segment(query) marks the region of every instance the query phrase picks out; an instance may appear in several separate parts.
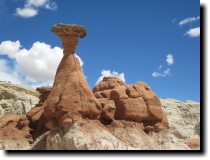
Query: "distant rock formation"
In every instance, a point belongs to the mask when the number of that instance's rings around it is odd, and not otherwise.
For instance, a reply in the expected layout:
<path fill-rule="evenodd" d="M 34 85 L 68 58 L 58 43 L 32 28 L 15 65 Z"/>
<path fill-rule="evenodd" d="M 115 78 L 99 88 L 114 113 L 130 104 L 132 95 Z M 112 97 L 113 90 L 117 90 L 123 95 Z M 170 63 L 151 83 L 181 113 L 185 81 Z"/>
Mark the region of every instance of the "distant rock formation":
<path fill-rule="evenodd" d="M 38 103 L 39 99 L 38 97 L 39 95 L 35 90 L 27 87 L 25 87 L 7 82 L 0 81 L 0 116 L 6 115 L 9 114 L 14 114 L 18 115 L 25 114 L 33 107 Z"/>

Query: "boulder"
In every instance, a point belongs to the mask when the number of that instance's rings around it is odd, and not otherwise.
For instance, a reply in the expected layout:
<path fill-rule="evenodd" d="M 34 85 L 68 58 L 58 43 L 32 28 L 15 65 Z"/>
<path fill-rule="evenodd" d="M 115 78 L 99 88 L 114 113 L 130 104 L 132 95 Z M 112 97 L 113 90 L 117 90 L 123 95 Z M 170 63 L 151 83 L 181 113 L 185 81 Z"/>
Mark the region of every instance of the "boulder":
<path fill-rule="evenodd" d="M 155 121 L 162 120 L 163 116 L 160 100 L 158 98 L 155 93 L 149 90 L 143 90 L 142 92 L 142 96 L 144 100 L 145 104 L 146 103 L 148 110 L 148 115 L 147 119 L 150 121 Z"/>
<path fill-rule="evenodd" d="M 143 82 L 137 82 L 134 84 L 126 84 L 122 82 L 119 78 L 115 77 L 104 77 L 102 81 L 99 82 L 93 90 L 96 97 L 99 101 L 103 108 L 109 100 L 113 100 L 115 102 L 116 110 L 113 119 L 119 120 L 123 120 L 139 122 L 144 122 L 145 132 L 154 131 L 159 131 L 164 129 L 169 128 L 167 116 L 162 109 L 160 101 L 156 94 L 152 91 L 150 86 Z"/>
<path fill-rule="evenodd" d="M 120 99 L 119 104 L 117 107 L 116 114 L 116 119 L 128 120 L 137 122 L 141 122 L 145 119 L 147 118 L 147 107 L 142 97 L 137 97 L 139 98 L 129 99 L 131 98 L 124 99 Z"/>
<path fill-rule="evenodd" d="M 113 120 L 115 115 L 116 109 L 115 102 L 112 100 L 108 100 L 104 106 L 103 107 L 101 115 L 101 118 L 107 120 Z"/>

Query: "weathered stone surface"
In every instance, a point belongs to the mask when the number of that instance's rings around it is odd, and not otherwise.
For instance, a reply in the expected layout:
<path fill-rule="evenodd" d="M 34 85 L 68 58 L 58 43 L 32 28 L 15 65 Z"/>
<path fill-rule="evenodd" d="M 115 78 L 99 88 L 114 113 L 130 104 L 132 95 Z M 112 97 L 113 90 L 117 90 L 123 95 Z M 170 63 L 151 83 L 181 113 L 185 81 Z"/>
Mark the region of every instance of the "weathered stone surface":
<path fill-rule="evenodd" d="M 113 120 L 115 115 L 116 109 L 115 102 L 112 100 L 108 100 L 105 105 L 104 105 L 102 110 L 101 117 L 102 118 L 106 120 Z"/>
<path fill-rule="evenodd" d="M 37 106 L 43 106 L 44 103 L 51 91 L 52 87 L 48 86 L 49 87 L 40 87 L 36 88 L 36 92 L 37 90 L 40 94 L 39 99 L 39 103 L 35 106 L 39 107 Z"/>
<path fill-rule="evenodd" d="M 150 138 L 147 134 L 142 131 L 141 127 L 135 127 L 123 125 L 122 127 L 116 125 L 113 127 L 111 126 L 107 128 L 97 121 L 83 121 L 82 125 L 78 123 L 74 123 L 71 127 L 66 130 L 53 131 L 47 136 L 46 145 L 46 150 L 134 150 L 138 149 L 139 150 L 143 149 L 146 150 L 155 149 L 159 149 L 158 146 L 154 140 Z"/>
<path fill-rule="evenodd" d="M 162 120 L 163 116 L 162 114 L 162 110 L 160 101 L 154 92 L 148 90 L 144 90 L 143 92 L 142 90 L 142 96 L 144 100 L 145 104 L 146 103 L 148 110 L 148 115 L 147 119 L 151 121 L 160 120 Z"/>
<path fill-rule="evenodd" d="M 0 150 L 29 150 L 31 147 L 29 143 L 26 139 L 21 139 L 13 140 L 9 139 L 11 140 L 0 140 Z"/>
<path fill-rule="evenodd" d="M 124 86 L 119 86 L 121 87 L 118 87 L 112 90 L 110 94 L 110 99 L 115 101 L 117 105 L 118 105 L 121 99 L 127 99 L 128 97 L 127 93 L 126 95 L 126 90 Z"/>
<path fill-rule="evenodd" d="M 25 115 L 6 115 L 2 117 L 0 117 L 0 140 L 19 140 L 24 139 L 30 142 L 32 142 L 32 135 L 30 133 L 31 129 L 29 127 L 29 121 Z"/>
<path fill-rule="evenodd" d="M 138 82 L 132 85 L 128 85 L 122 82 L 119 78 L 115 77 L 105 77 L 102 81 L 97 84 L 93 91 L 103 108 L 109 100 L 114 100 L 116 108 L 114 119 L 126 120 L 131 121 L 139 122 L 143 122 L 145 127 L 145 131 L 149 132 L 150 131 L 159 131 L 165 129 L 169 127 L 167 120 L 167 116 L 162 109 L 160 101 L 156 94 L 152 91 L 150 86 L 143 82 Z"/>
<path fill-rule="evenodd" d="M 137 82 L 133 85 L 136 90 L 141 91 L 143 88 L 143 90 L 147 90 L 151 91 L 151 87 L 149 85 L 144 82 Z"/>
<path fill-rule="evenodd" d="M 169 125 L 172 132 L 175 136 L 181 139 L 190 138 L 198 135 L 199 137 L 200 129 L 200 103 L 189 101 L 182 102 L 175 99 L 160 99 L 161 101 L 162 106 L 165 111 L 167 115 Z"/>
<path fill-rule="evenodd" d="M 27 113 L 29 110 L 37 104 L 39 100 L 38 97 L 39 95 L 34 89 L 25 87 L 7 82 L 0 81 L 0 116 L 11 114 L 14 114 L 19 115 Z"/>
<path fill-rule="evenodd" d="M 64 55 L 58 67 L 56 74 L 54 83 L 51 91 L 49 95 L 44 104 L 44 115 L 48 122 L 47 122 L 46 126 L 51 126 L 53 128 L 66 126 L 66 122 L 64 126 L 65 119 L 68 119 L 70 122 L 74 114 L 79 115 L 84 118 L 97 119 L 100 117 L 101 111 L 101 106 L 95 97 L 93 93 L 89 87 L 78 60 L 75 56 L 75 52 L 79 37 L 84 37 L 86 33 L 85 28 L 77 25 L 64 25 L 58 24 L 52 28 L 52 31 L 56 33 L 61 38 L 64 50 Z"/>
<path fill-rule="evenodd" d="M 177 138 L 174 134 L 169 131 L 171 130 L 163 130 L 163 131 L 156 133 L 158 132 L 149 132 L 148 136 L 156 141 L 156 142 L 161 149 L 162 150 L 190 150 L 190 148 L 184 143 L 182 139 Z"/>
<path fill-rule="evenodd" d="M 104 81 L 102 81 L 96 85 L 93 89 L 94 94 L 96 91 L 102 91 L 110 89 L 112 89 L 119 86 L 123 86 L 124 84 L 119 78 L 113 77 L 104 77 L 103 80 Z"/>
<path fill-rule="evenodd" d="M 136 98 L 141 96 L 142 95 L 138 92 L 137 92 L 136 88 L 135 90 L 133 85 L 127 85 L 126 88 L 126 92 L 128 96 L 128 97 L 132 98 Z"/>
<path fill-rule="evenodd" d="M 137 97 L 139 98 L 129 99 L 121 99 L 119 103 L 119 106 L 117 107 L 116 116 L 119 119 L 125 120 L 129 120 L 138 122 L 142 122 L 143 120 L 147 118 L 147 107 L 142 97 Z"/>
<path fill-rule="evenodd" d="M 188 147 L 192 149 L 199 150 L 200 148 L 200 137 L 194 137 L 186 139 L 185 138 L 184 142 Z"/>

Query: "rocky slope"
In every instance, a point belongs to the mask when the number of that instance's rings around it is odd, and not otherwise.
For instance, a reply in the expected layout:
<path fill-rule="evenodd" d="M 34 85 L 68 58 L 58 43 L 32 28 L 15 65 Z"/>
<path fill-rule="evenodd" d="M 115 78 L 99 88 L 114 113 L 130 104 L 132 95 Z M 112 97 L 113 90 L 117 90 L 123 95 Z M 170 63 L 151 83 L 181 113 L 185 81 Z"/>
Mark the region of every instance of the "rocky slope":
<path fill-rule="evenodd" d="M 172 149 L 178 150 L 182 149 L 186 150 L 191 149 L 199 149 L 200 138 L 200 104 L 196 102 L 188 101 L 183 102 L 178 100 L 172 99 L 160 99 L 162 108 L 167 114 L 169 125 L 169 129 L 165 131 L 157 132 L 150 132 L 147 134 L 142 131 L 143 126 L 138 123 L 134 122 L 124 121 L 115 121 L 110 125 L 106 125 L 106 127 L 97 121 L 84 121 L 80 123 L 76 123 L 72 126 L 65 130 L 62 129 L 58 131 L 47 132 L 39 137 L 31 144 L 27 140 L 23 139 L 19 140 L 10 140 L 0 139 L 0 149 L 18 149 L 16 150 L 24 149 L 22 150 L 31 149 L 37 150 L 50 149 L 157 149 Z M 50 92 L 50 87 L 46 88 L 38 88 L 39 92 L 33 90 L 33 92 L 28 88 L 24 88 L 30 92 L 27 92 L 29 97 L 37 95 L 41 92 L 40 98 L 40 102 L 44 101 Z M 7 82 L 2 83 L 3 86 L 7 84 Z M 18 90 L 15 94 L 19 95 Z M 12 108 L 11 113 L 14 113 Z M 22 92 L 20 89 L 20 96 Z M 8 84 L 11 86 L 14 84 Z M 8 85 L 8 91 L 10 89 Z"/>
<path fill-rule="evenodd" d="M 35 91 L 35 89 L 25 87 L 7 82 L 0 81 L 0 116 L 6 115 L 9 114 L 14 114 L 18 115 L 25 114 L 33 107 L 37 104 L 39 100 L 38 95 L 39 97 L 39 93 Z"/>
<path fill-rule="evenodd" d="M 175 136 L 181 139 L 189 138 L 192 137 L 196 136 L 200 136 L 200 103 L 195 102 L 191 101 L 187 101 L 183 102 L 175 99 L 160 99 L 161 101 L 162 106 L 166 112 L 170 126 L 170 128 Z"/>

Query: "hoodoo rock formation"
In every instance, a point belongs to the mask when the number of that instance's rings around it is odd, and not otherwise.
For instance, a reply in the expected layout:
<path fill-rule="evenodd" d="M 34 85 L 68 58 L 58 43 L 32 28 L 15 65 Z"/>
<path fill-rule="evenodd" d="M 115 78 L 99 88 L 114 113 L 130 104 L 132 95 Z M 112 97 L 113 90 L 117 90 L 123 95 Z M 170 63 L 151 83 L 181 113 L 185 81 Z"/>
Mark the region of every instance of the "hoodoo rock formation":
<path fill-rule="evenodd" d="M 74 123 L 73 122 L 78 120 L 82 117 L 92 119 L 98 119 L 100 115 L 101 110 L 101 106 L 98 102 L 90 88 L 83 73 L 82 67 L 80 65 L 79 60 L 75 56 L 75 52 L 79 38 L 83 38 L 86 34 L 85 28 L 78 25 L 71 24 L 69 25 L 59 24 L 52 27 L 52 31 L 58 35 L 61 38 L 64 51 L 63 50 L 64 55 L 58 67 L 52 89 L 48 97 L 44 103 L 44 116 L 46 119 L 46 128 L 53 129 L 59 127 L 67 127 Z"/>
<path fill-rule="evenodd" d="M 154 131 L 159 131 L 165 128 L 169 127 L 166 113 L 162 110 L 160 101 L 157 96 L 146 83 L 142 82 L 138 82 L 132 85 L 128 85 L 122 82 L 119 78 L 113 77 L 104 77 L 102 81 L 98 83 L 96 87 L 92 90 L 103 108 L 102 110 L 102 114 L 101 118 L 103 123 L 103 121 L 107 122 L 114 119 L 119 120 L 123 120 L 132 121 L 136 122 L 143 123 L 145 132 Z"/>
<path fill-rule="evenodd" d="M 200 105 L 193 102 L 188 102 L 184 103 L 172 100 L 160 100 L 157 95 L 153 92 L 150 86 L 143 82 L 137 82 L 133 84 L 126 84 L 116 77 L 105 77 L 91 90 L 84 75 L 78 59 L 76 58 L 75 53 L 79 38 L 85 37 L 86 31 L 84 27 L 73 24 L 63 25 L 65 24 L 58 24 L 52 27 L 52 31 L 58 35 L 61 39 L 63 47 L 63 57 L 58 67 L 55 77 L 54 83 L 52 87 L 43 87 L 37 88 L 39 98 L 39 102 L 28 112 L 21 115 L 10 114 L 0 117 L 0 149 L 44 149 L 67 149 L 71 150 L 76 149 L 106 149 L 175 149 L 197 149 L 200 145 L 200 113 L 197 106 Z M 11 144 L 16 147 L 11 148 Z"/>

